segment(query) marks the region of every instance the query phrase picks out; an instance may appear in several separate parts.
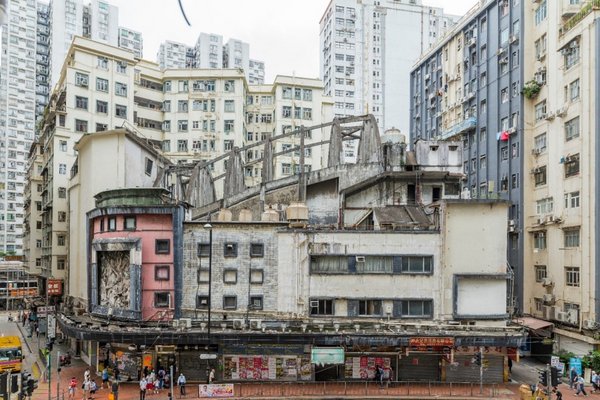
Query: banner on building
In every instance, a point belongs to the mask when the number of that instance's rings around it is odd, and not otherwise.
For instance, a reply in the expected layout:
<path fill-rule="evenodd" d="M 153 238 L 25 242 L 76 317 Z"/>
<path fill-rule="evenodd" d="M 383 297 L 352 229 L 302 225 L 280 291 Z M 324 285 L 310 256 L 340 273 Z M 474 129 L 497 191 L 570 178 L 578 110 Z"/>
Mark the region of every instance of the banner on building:
<path fill-rule="evenodd" d="M 234 384 L 204 384 L 199 386 L 199 398 L 221 398 L 234 397 Z"/>
<path fill-rule="evenodd" d="M 234 355 L 227 355 L 223 357 L 223 378 L 226 380 L 258 380 L 278 380 L 287 381 L 308 380 L 312 380 L 312 368 L 309 357 L 285 356 L 256 356 Z"/>
<path fill-rule="evenodd" d="M 62 295 L 62 280 L 58 279 L 48 279 L 47 284 L 47 294 L 50 295 L 54 295 L 58 296 Z"/>
<path fill-rule="evenodd" d="M 321 366 L 323 365 L 340 364 L 344 364 L 345 356 L 344 349 L 340 347 L 334 347 L 328 348 L 312 348 L 311 353 L 311 363 Z"/>
<path fill-rule="evenodd" d="M 391 371 L 391 359 L 388 357 L 370 357 L 363 356 L 359 357 L 348 357 L 345 361 L 345 371 L 344 375 L 346 379 L 350 379 L 371 380 L 375 378 L 377 366 L 381 367 L 384 372 L 384 379 L 388 379 Z"/>

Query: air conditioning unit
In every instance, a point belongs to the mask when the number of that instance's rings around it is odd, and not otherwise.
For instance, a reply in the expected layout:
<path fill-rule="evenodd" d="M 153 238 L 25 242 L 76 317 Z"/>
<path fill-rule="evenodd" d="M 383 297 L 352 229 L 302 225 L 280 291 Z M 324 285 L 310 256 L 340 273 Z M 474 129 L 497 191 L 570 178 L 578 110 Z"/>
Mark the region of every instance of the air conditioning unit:
<path fill-rule="evenodd" d="M 475 46 L 476 44 L 476 38 L 471 38 L 468 42 L 468 46 Z"/>
<path fill-rule="evenodd" d="M 566 320 L 567 323 L 575 325 L 578 324 L 579 320 L 579 314 L 578 310 L 576 310 L 570 309 L 569 311 L 568 309 Z"/>
<path fill-rule="evenodd" d="M 245 321 L 242 319 L 233 319 L 233 328 L 239 330 L 243 330 L 245 327 Z"/>
<path fill-rule="evenodd" d="M 503 48 L 499 48 L 496 53 L 496 55 L 500 56 L 501 55 L 505 53 L 505 49 Z"/>
<path fill-rule="evenodd" d="M 555 319 L 562 322 L 567 322 L 567 312 L 558 311 L 560 312 L 556 312 Z"/>
<path fill-rule="evenodd" d="M 365 256 L 356 256 L 355 258 L 356 262 L 359 262 L 364 263 L 365 261 Z"/>
<path fill-rule="evenodd" d="M 190 318 L 180 318 L 179 321 L 179 327 L 182 328 L 191 328 L 192 326 L 192 319 Z"/>
<path fill-rule="evenodd" d="M 552 305 L 555 303 L 556 299 L 555 295 L 553 294 L 544 294 L 543 296 L 543 300 L 544 304 L 548 305 Z"/>
<path fill-rule="evenodd" d="M 541 61 L 545 58 L 546 54 L 546 51 L 542 51 L 537 55 L 536 59 L 539 61 Z"/>
<path fill-rule="evenodd" d="M 555 114 L 552 112 L 551 112 L 547 114 L 545 118 L 547 120 L 553 120 L 555 118 Z"/>
<path fill-rule="evenodd" d="M 539 225 L 543 224 L 544 220 L 542 218 L 537 218 L 536 223 L 538 225 Z"/>
<path fill-rule="evenodd" d="M 554 282 L 549 278 L 544 278 L 541 283 L 542 283 L 542 286 L 546 287 L 550 287 L 554 285 Z"/>
<path fill-rule="evenodd" d="M 250 328 L 254 330 L 260 330 L 262 326 L 262 320 L 258 319 L 250 319 Z"/>
<path fill-rule="evenodd" d="M 567 111 L 567 107 L 561 107 L 556 111 L 556 115 L 559 117 L 562 117 L 566 115 Z"/>
<path fill-rule="evenodd" d="M 514 227 L 516 224 L 515 220 L 513 219 L 512 219 L 508 221 L 508 225 Z"/>
<path fill-rule="evenodd" d="M 597 329 L 596 328 L 598 324 L 592 319 L 585 319 L 583 325 L 585 329 L 595 329 Z"/>
<path fill-rule="evenodd" d="M 508 57 L 504 57 L 500 59 L 499 62 L 502 64 L 508 64 Z"/>
<path fill-rule="evenodd" d="M 511 135 L 512 134 L 516 133 L 517 129 L 514 125 L 513 127 L 510 127 L 508 131 Z"/>
<path fill-rule="evenodd" d="M 313 308 L 317 308 L 319 305 L 319 301 L 317 300 L 311 300 L 310 303 L 310 307 Z"/>
<path fill-rule="evenodd" d="M 385 307 L 385 312 L 387 315 L 391 315 L 393 311 L 393 306 L 391 304 L 387 304 Z"/>
<path fill-rule="evenodd" d="M 425 76 L 425 80 L 429 80 L 431 75 L 430 74 L 426 74 Z"/>
<path fill-rule="evenodd" d="M 532 149 L 532 155 L 536 156 L 540 154 L 541 153 L 541 149 Z"/>
<path fill-rule="evenodd" d="M 554 216 L 552 215 L 546 215 L 545 218 L 545 223 L 550 223 L 554 222 Z"/>

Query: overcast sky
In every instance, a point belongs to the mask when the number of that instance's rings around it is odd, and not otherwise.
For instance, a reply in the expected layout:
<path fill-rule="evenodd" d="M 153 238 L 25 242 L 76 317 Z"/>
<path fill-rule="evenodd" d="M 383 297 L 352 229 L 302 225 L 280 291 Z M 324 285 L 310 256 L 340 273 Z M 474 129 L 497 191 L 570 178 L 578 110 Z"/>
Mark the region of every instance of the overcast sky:
<path fill-rule="evenodd" d="M 299 76 L 319 77 L 319 21 L 330 0 L 181 0 L 192 27 L 187 26 L 180 12 L 177 0 L 109 0 L 111 4 L 119 7 L 119 25 L 142 32 L 144 40 L 144 58 L 155 62 L 159 44 L 166 39 L 193 45 L 200 32 L 223 34 L 225 41 L 231 37 L 250 43 L 250 57 L 266 62 L 266 83 L 270 83 L 277 74 L 295 74 Z M 462 15 L 472 7 L 478 0 L 423 0 L 424 4 L 443 7 L 446 13 Z"/>

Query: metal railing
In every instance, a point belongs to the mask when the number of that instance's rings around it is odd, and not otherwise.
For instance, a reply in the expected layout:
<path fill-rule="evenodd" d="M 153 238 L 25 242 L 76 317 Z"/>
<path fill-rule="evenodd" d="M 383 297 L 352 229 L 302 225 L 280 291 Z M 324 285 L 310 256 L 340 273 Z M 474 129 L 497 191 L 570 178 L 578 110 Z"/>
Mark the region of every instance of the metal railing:
<path fill-rule="evenodd" d="M 483 390 L 480 394 L 479 383 L 468 382 L 462 383 L 430 382 L 415 382 L 405 381 L 380 383 L 372 381 L 329 381 L 325 382 L 268 382 L 235 384 L 235 397 L 282 397 L 338 395 L 351 396 L 397 396 L 458 397 L 474 397 L 499 398 L 498 384 L 487 384 L 483 386 Z"/>

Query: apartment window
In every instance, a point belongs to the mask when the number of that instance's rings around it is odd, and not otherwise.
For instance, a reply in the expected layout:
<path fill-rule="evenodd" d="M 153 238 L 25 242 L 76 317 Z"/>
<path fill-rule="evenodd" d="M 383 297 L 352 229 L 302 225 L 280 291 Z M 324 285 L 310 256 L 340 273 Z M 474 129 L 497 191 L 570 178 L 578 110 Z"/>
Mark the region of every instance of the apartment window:
<path fill-rule="evenodd" d="M 536 60 L 540 60 L 544 57 L 546 53 L 547 43 L 547 38 L 546 34 L 543 34 L 539 39 L 535 41 L 535 50 Z"/>
<path fill-rule="evenodd" d="M 223 296 L 223 309 L 228 310 L 233 310 L 237 309 L 237 296 Z"/>
<path fill-rule="evenodd" d="M 62 187 L 59 187 L 58 190 L 58 197 L 61 198 L 66 198 L 66 188 Z"/>
<path fill-rule="evenodd" d="M 65 246 L 66 242 L 66 235 L 59 234 L 58 236 L 57 234 L 57 245 L 60 246 Z"/>
<path fill-rule="evenodd" d="M 238 247 L 238 243 L 226 242 L 224 245 L 224 257 L 230 258 L 234 258 L 237 257 L 238 251 L 237 253 Z"/>
<path fill-rule="evenodd" d="M 134 216 L 125 216 L 123 220 L 123 229 L 132 231 L 136 229 L 136 217 Z"/>
<path fill-rule="evenodd" d="M 89 81 L 89 77 L 87 74 L 79 73 L 81 72 L 76 72 L 75 75 L 75 85 L 77 86 L 84 87 L 88 87 Z"/>
<path fill-rule="evenodd" d="M 501 157 L 502 161 L 504 161 L 508 160 L 509 156 L 509 151 L 507 146 L 503 146 L 501 149 Z"/>
<path fill-rule="evenodd" d="M 116 231 L 117 227 L 116 217 L 109 217 L 108 220 L 108 231 Z"/>
<path fill-rule="evenodd" d="M 580 268 L 578 267 L 566 266 L 565 269 L 565 282 L 566 286 L 575 287 L 579 287 L 580 285 Z"/>
<path fill-rule="evenodd" d="M 399 302 L 400 314 L 401 317 L 410 318 L 412 317 L 417 318 L 431 318 L 433 314 L 433 304 L 432 300 L 416 300 L 403 300 Z"/>
<path fill-rule="evenodd" d="M 231 151 L 233 149 L 234 141 L 232 140 L 224 140 L 224 151 Z"/>
<path fill-rule="evenodd" d="M 224 103 L 224 112 L 235 112 L 235 105 L 234 100 L 225 100 Z"/>
<path fill-rule="evenodd" d="M 126 119 L 127 117 L 127 106 L 123 105 L 117 105 L 119 104 L 115 105 L 115 116 L 121 118 Z"/>
<path fill-rule="evenodd" d="M 564 197 L 565 199 L 565 208 L 578 208 L 580 205 L 580 192 L 578 191 L 573 191 L 575 192 L 565 193 Z"/>
<path fill-rule="evenodd" d="M 76 119 L 75 122 L 75 130 L 76 132 L 85 133 L 88 131 L 88 122 L 86 121 Z"/>
<path fill-rule="evenodd" d="M 87 97 L 75 96 L 75 108 L 80 109 L 87 110 L 88 108 L 88 99 Z"/>
<path fill-rule="evenodd" d="M 108 58 L 99 56 L 97 59 L 97 66 L 99 69 L 108 70 Z"/>
<path fill-rule="evenodd" d="M 228 284 L 236 284 L 237 282 L 237 270 L 233 269 L 225 269 L 223 272 L 223 283 Z"/>
<path fill-rule="evenodd" d="M 168 265 L 156 265 L 155 268 L 155 280 L 160 281 L 168 281 L 170 278 L 170 266 Z"/>
<path fill-rule="evenodd" d="M 210 253 L 210 244 L 208 243 L 198 243 L 197 254 L 198 257 L 209 257 Z"/>
<path fill-rule="evenodd" d="M 569 96 L 569 100 L 571 101 L 575 101 L 579 99 L 580 92 L 579 79 L 576 79 L 576 80 L 570 83 L 568 88 Z"/>
<path fill-rule="evenodd" d="M 250 272 L 250 283 L 255 284 L 262 284 L 264 280 L 264 271 L 261 269 L 251 269 Z"/>
<path fill-rule="evenodd" d="M 187 152 L 188 150 L 188 141 L 186 140 L 177 140 L 177 151 L 180 152 Z"/>
<path fill-rule="evenodd" d="M 182 112 L 184 113 L 188 112 L 188 108 L 189 104 L 187 100 L 179 100 L 178 103 L 178 112 Z"/>
<path fill-rule="evenodd" d="M 533 232 L 534 244 L 534 249 L 538 250 L 542 250 L 546 249 L 546 232 L 544 231 Z"/>
<path fill-rule="evenodd" d="M 552 197 L 548 197 L 537 201 L 536 204 L 536 212 L 538 215 L 552 213 L 553 211 L 553 199 Z"/>
<path fill-rule="evenodd" d="M 187 80 L 179 80 L 178 83 L 178 91 L 181 92 L 185 92 L 189 91 L 189 84 Z"/>
<path fill-rule="evenodd" d="M 292 107 L 290 106 L 283 106 L 282 109 L 282 118 L 291 118 L 292 114 Z"/>
<path fill-rule="evenodd" d="M 261 243 L 251 243 L 250 246 L 250 257 L 256 258 L 263 257 L 264 257 L 264 245 Z"/>
<path fill-rule="evenodd" d="M 382 315 L 382 300 L 358 300 L 358 316 L 375 316 Z"/>
<path fill-rule="evenodd" d="M 534 176 L 535 186 L 538 186 L 545 185 L 547 180 L 547 168 L 546 166 L 542 166 L 534 169 Z"/>
<path fill-rule="evenodd" d="M 170 254 L 170 239 L 156 239 L 155 242 L 155 253 L 158 254 Z"/>
<path fill-rule="evenodd" d="M 166 308 L 170 306 L 170 293 L 168 292 L 155 292 L 154 295 L 154 307 L 159 308 Z"/>
<path fill-rule="evenodd" d="M 263 296 L 251 296 L 250 298 L 250 302 L 249 307 L 251 310 L 262 310 L 263 308 Z"/>
<path fill-rule="evenodd" d="M 97 100 L 96 103 L 96 112 L 98 113 L 107 114 L 108 112 L 108 102 L 104 101 Z"/>
<path fill-rule="evenodd" d="M 564 48 L 563 53 L 565 70 L 569 69 L 579 63 L 580 48 L 577 40 L 573 40 L 568 46 Z"/>
<path fill-rule="evenodd" d="M 565 128 L 565 141 L 569 141 L 580 136 L 580 122 L 579 117 L 576 117 L 566 122 L 564 126 Z"/>
<path fill-rule="evenodd" d="M 208 296 L 204 295 L 199 295 L 198 297 L 197 295 L 196 307 L 199 309 L 208 309 L 209 300 Z"/>
<path fill-rule="evenodd" d="M 310 299 L 310 315 L 334 315 L 334 301 L 331 299 Z"/>
<path fill-rule="evenodd" d="M 542 133 L 534 138 L 534 151 L 537 153 L 541 153 L 545 151 L 546 150 L 547 142 L 547 135 L 546 133 Z"/>
<path fill-rule="evenodd" d="M 115 95 L 120 96 L 126 97 L 127 95 L 127 85 L 123 83 L 117 82 L 115 82 Z"/>
<path fill-rule="evenodd" d="M 544 265 L 536 265 L 535 268 L 535 278 L 538 283 L 543 281 L 543 280 L 547 278 L 547 267 Z"/>
<path fill-rule="evenodd" d="M 58 213 L 58 221 L 61 222 L 65 222 L 66 220 L 66 212 L 60 211 Z"/>
<path fill-rule="evenodd" d="M 579 247 L 580 245 L 580 229 L 581 228 L 578 227 L 574 228 L 566 228 L 563 230 L 564 240 L 564 247 Z"/>
<path fill-rule="evenodd" d="M 108 129 L 108 125 L 106 124 L 100 123 L 96 123 L 96 132 L 100 132 L 105 131 Z"/>
<path fill-rule="evenodd" d="M 303 100 L 306 101 L 312 101 L 312 90 L 310 89 L 303 89 Z"/>
<path fill-rule="evenodd" d="M 96 78 L 96 90 L 102 92 L 108 92 L 109 88 L 109 84 L 108 80 L 100 78 Z"/>
<path fill-rule="evenodd" d="M 149 176 L 152 174 L 153 164 L 153 160 L 150 160 L 152 159 L 146 157 L 145 160 L 145 174 Z"/>
<path fill-rule="evenodd" d="M 62 175 L 66 175 L 66 172 L 67 168 L 66 164 L 62 163 L 60 163 L 59 166 L 59 174 Z"/>
<path fill-rule="evenodd" d="M 224 120 L 224 131 L 225 133 L 229 133 L 233 131 L 234 129 L 234 120 Z"/>
<path fill-rule="evenodd" d="M 188 130 L 188 120 L 178 120 L 178 132 L 187 132 Z"/>
<path fill-rule="evenodd" d="M 312 120 L 312 109 L 310 108 L 303 108 L 302 111 L 302 119 L 308 120 Z"/>
<path fill-rule="evenodd" d="M 535 119 L 536 121 L 540 121 L 546 118 L 546 102 L 545 100 L 541 102 L 540 102 L 535 105 Z"/>
<path fill-rule="evenodd" d="M 234 92 L 235 90 L 235 81 L 233 80 L 226 80 L 224 84 L 224 91 L 227 92 Z"/>
<path fill-rule="evenodd" d="M 547 18 L 547 5 L 546 0 L 543 0 L 535 11 L 534 16 L 535 21 L 535 25 L 538 25 Z"/>
<path fill-rule="evenodd" d="M 116 72 L 124 74 L 126 73 L 127 65 L 127 63 L 123 61 L 117 61 L 116 64 Z"/>
<path fill-rule="evenodd" d="M 565 157 L 564 161 L 565 177 L 570 177 L 579 174 L 580 168 L 579 158 L 579 154 L 575 154 L 577 155 L 569 156 Z"/>
<path fill-rule="evenodd" d="M 401 272 L 411 274 L 428 274 L 432 273 L 433 265 L 433 257 L 429 256 L 401 256 Z"/>

